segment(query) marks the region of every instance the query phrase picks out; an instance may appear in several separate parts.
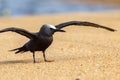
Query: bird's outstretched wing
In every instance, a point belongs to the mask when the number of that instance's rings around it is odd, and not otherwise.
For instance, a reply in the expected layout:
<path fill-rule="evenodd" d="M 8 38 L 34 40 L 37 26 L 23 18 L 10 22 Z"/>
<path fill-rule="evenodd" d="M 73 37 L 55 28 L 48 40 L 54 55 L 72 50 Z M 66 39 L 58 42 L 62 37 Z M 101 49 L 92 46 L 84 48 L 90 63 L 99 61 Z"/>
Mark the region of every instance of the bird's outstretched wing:
<path fill-rule="evenodd" d="M 65 22 L 54 26 L 59 29 L 63 28 L 67 26 L 74 25 L 85 26 L 89 26 L 98 28 L 102 28 L 110 31 L 115 31 L 117 30 L 104 26 L 100 25 L 95 23 L 83 21 L 84 22 L 80 21 L 68 21 L 70 22 Z"/>
<path fill-rule="evenodd" d="M 11 27 L 12 28 L 7 28 L 0 30 L 0 33 L 10 31 L 15 32 L 22 35 L 28 37 L 26 38 L 32 39 L 36 37 L 36 35 L 29 32 L 23 29 L 19 28 Z"/>

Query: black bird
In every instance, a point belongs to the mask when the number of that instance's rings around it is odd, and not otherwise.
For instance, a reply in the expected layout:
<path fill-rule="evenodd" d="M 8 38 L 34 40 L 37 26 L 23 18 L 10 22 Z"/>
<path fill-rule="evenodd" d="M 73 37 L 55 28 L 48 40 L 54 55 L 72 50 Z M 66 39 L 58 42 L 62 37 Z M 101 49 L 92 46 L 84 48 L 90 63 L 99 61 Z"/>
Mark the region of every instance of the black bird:
<path fill-rule="evenodd" d="M 43 53 L 44 61 L 47 61 L 45 54 L 46 49 L 50 46 L 53 41 L 53 34 L 56 32 L 64 32 L 66 31 L 60 29 L 63 28 L 67 26 L 73 25 L 86 26 L 90 26 L 98 28 L 102 28 L 113 32 L 117 30 L 107 27 L 94 23 L 83 21 L 70 21 L 68 22 L 62 23 L 54 26 L 49 24 L 46 24 L 42 25 L 41 29 L 37 32 L 36 33 L 32 33 L 20 28 L 17 28 L 13 27 L 7 28 L 0 30 L 0 33 L 10 31 L 15 32 L 24 36 L 30 39 L 27 43 L 25 43 L 22 47 L 11 50 L 12 51 L 16 51 L 15 54 L 20 53 L 21 51 L 21 53 L 29 51 L 33 53 L 33 57 L 34 63 L 36 62 L 35 59 L 35 51 L 42 51 Z"/>

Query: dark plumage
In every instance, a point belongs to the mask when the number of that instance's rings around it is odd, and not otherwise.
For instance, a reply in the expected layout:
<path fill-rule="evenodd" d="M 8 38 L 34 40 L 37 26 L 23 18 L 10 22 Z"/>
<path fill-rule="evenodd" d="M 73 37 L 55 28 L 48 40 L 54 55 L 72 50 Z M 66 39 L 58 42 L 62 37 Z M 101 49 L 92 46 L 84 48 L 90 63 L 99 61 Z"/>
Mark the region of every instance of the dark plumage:
<path fill-rule="evenodd" d="M 51 44 L 53 40 L 53 34 L 56 32 L 64 32 L 66 31 L 60 29 L 63 28 L 67 26 L 73 25 L 86 26 L 90 26 L 94 27 L 101 28 L 111 31 L 115 31 L 117 30 L 108 27 L 102 26 L 101 25 L 89 22 L 74 21 L 70 21 L 68 22 L 62 23 L 58 25 L 53 26 L 53 25 L 48 24 L 44 24 L 41 28 L 39 32 L 33 33 L 31 33 L 23 29 L 11 27 L 12 28 L 7 28 L 0 30 L 0 33 L 10 31 L 15 32 L 24 36 L 30 39 L 30 41 L 29 41 L 21 47 L 19 48 L 17 48 L 10 51 L 16 51 L 15 54 L 22 52 L 22 53 L 28 51 L 32 52 L 33 53 L 33 57 L 34 63 L 36 62 L 35 59 L 35 51 L 42 51 L 43 53 L 44 61 L 47 61 L 45 56 L 45 52 L 46 50 Z"/>

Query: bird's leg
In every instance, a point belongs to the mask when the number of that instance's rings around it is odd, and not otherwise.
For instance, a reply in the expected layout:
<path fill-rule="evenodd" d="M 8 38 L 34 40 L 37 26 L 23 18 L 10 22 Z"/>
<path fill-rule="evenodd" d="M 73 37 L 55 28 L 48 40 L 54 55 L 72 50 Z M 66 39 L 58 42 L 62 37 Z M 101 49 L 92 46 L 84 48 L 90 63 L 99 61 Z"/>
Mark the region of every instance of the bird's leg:
<path fill-rule="evenodd" d="M 44 62 L 45 61 L 46 63 L 47 59 L 46 61 L 45 51 L 43 51 Z"/>
<path fill-rule="evenodd" d="M 35 52 L 33 52 L 33 62 L 36 63 L 35 58 Z"/>
<path fill-rule="evenodd" d="M 45 51 L 43 51 L 43 55 L 45 63 L 46 62 L 52 62 L 54 61 L 47 60 L 45 55 Z"/>

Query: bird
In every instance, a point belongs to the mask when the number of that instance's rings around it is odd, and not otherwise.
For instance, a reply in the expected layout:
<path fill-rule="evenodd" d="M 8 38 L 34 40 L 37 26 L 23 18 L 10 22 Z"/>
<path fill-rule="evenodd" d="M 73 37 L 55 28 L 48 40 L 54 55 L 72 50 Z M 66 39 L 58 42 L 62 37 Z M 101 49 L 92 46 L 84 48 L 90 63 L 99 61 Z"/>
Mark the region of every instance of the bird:
<path fill-rule="evenodd" d="M 23 53 L 29 51 L 32 53 L 33 53 L 33 63 L 36 63 L 35 56 L 35 52 L 38 51 L 42 51 L 44 60 L 45 62 L 49 62 L 50 61 L 46 59 L 46 57 L 45 52 L 47 48 L 51 45 L 53 41 L 53 37 L 54 33 L 59 32 L 65 32 L 67 31 L 61 29 L 68 26 L 76 25 L 77 26 L 89 26 L 98 28 L 102 28 L 112 32 L 116 31 L 116 30 L 105 26 L 90 22 L 86 21 L 69 21 L 67 22 L 63 22 L 57 25 L 45 24 L 44 24 L 41 26 L 39 31 L 37 32 L 35 32 L 33 33 L 21 28 L 14 27 L 10 27 L 0 30 L 0 33 L 11 31 L 11 32 L 15 32 L 19 34 L 28 38 L 29 38 L 29 41 L 27 42 L 21 47 L 10 50 L 11 51 L 16 51 L 15 54 L 19 53 Z"/>

